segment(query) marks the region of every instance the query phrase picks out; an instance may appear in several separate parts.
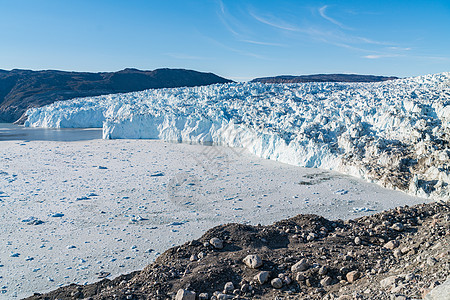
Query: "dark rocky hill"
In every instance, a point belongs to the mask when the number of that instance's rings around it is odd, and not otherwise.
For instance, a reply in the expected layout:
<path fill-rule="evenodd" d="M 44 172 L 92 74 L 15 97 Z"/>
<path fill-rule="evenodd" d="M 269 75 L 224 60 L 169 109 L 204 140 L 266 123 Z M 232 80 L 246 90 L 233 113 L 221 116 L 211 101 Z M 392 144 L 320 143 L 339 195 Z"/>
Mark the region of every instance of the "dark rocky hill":
<path fill-rule="evenodd" d="M 316 215 L 301 215 L 266 226 L 254 226 L 239 224 L 230 224 L 218 226 L 209 230 L 201 238 L 167 250 L 143 270 L 87 285 L 68 285 L 46 294 L 35 294 L 26 300 L 75 299 L 90 299 L 94 300 L 113 299 L 155 300 L 164 299 L 186 300 L 233 299 L 290 299 L 333 300 L 368 299 L 372 300 L 409 299 L 449 300 L 450 272 L 450 202 L 432 202 L 409 207 L 399 207 L 373 215 L 346 221 L 339 220 L 331 221 Z M 110 275 L 99 273 L 99 278 Z"/>
<path fill-rule="evenodd" d="M 266 77 L 253 79 L 251 82 L 274 83 L 295 83 L 318 82 L 377 82 L 398 79 L 398 77 L 392 77 L 369 75 L 345 74 L 316 74 L 314 75 L 307 75 L 297 76 L 285 75 L 273 77 Z"/>
<path fill-rule="evenodd" d="M 231 82 L 232 81 L 213 74 L 181 69 L 157 69 L 153 71 L 143 71 L 135 69 L 126 69 L 116 72 L 89 73 L 83 72 L 69 72 L 52 70 L 36 71 L 15 69 L 10 71 L 0 70 L 0 122 L 13 122 L 19 119 L 29 107 L 38 107 L 58 101 L 81 97 L 94 96 L 106 94 L 131 92 L 154 88 L 166 88 L 188 86 L 197 86 Z"/>

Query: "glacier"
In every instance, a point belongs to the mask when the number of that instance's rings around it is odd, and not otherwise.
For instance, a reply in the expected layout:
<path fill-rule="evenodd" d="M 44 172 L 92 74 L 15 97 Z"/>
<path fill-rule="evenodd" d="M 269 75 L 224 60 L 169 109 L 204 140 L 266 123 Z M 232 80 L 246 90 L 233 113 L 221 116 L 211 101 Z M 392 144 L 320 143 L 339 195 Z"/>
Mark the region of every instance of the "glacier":
<path fill-rule="evenodd" d="M 314 83 L 290 84 L 232 83 L 198 87 L 144 90 L 146 91 L 82 98 L 57 102 L 47 106 L 29 109 L 25 126 L 32 127 L 74 128 L 102 127 L 104 139 L 159 139 L 169 141 L 221 145 L 244 148 L 257 156 L 299 166 L 330 169 L 378 183 L 388 188 L 401 190 L 413 195 L 435 199 L 450 199 L 450 72 L 375 83 Z"/>

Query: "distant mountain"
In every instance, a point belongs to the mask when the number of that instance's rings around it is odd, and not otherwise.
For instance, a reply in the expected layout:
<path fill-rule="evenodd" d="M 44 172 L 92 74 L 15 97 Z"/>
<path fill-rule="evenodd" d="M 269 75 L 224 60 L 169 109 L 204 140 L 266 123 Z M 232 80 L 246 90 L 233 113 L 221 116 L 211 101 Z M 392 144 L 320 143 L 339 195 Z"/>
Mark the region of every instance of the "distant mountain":
<path fill-rule="evenodd" d="M 70 72 L 51 70 L 40 71 L 22 70 L 15 69 L 10 71 L 0 70 L 0 122 L 13 122 L 19 119 L 28 108 L 43 106 L 58 101 L 81 97 L 93 96 L 116 93 L 123 93 L 156 88 L 167 88 L 187 86 L 197 86 L 231 82 L 232 81 L 213 74 L 181 69 L 157 69 L 153 71 L 143 71 L 135 69 L 126 69 L 116 72 L 89 73 L 85 72 Z"/>
<path fill-rule="evenodd" d="M 308 75 L 294 76 L 286 75 L 271 77 L 266 77 L 253 79 L 251 82 L 274 83 L 295 83 L 318 82 L 377 82 L 398 79 L 398 77 L 394 77 L 392 76 L 388 77 L 384 76 L 366 75 L 348 74 L 317 74 L 313 75 Z"/>

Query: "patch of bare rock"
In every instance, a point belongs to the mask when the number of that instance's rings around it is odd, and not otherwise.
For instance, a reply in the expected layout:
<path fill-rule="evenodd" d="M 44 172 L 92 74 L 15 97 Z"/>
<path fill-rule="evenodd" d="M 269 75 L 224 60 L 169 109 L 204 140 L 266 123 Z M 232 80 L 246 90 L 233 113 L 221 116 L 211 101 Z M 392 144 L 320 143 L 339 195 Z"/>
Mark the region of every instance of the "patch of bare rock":
<path fill-rule="evenodd" d="M 143 270 L 111 280 L 107 279 L 87 286 L 69 285 L 44 295 L 37 294 L 27 299 L 174 299 L 178 300 L 211 299 L 387 299 L 401 300 L 414 299 L 449 299 L 444 282 L 450 277 L 450 204 L 443 202 L 435 202 L 410 207 L 406 206 L 349 221 L 331 221 L 315 215 L 301 215 L 266 226 L 253 226 L 238 224 L 221 225 L 207 231 L 200 239 L 169 249 Z"/>

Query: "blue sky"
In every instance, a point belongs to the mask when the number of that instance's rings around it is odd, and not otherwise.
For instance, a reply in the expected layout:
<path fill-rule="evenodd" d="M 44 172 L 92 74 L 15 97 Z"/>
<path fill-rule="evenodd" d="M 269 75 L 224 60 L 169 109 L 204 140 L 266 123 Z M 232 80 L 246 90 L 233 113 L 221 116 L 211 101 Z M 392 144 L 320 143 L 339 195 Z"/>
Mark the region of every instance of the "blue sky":
<path fill-rule="evenodd" d="M 382 75 L 411 76 L 450 71 L 450 1 L 289 1 L 285 0 L 271 1 L 191 0 L 151 1 L 79 0 L 75 1 L 49 0 L 0 0 L 0 69 L 54 69 L 80 71 L 114 71 L 129 67 L 150 70 L 163 67 L 193 69 L 213 73 L 242 82 L 257 77 L 287 74 L 295 75 L 321 73 L 353 73 Z"/>

